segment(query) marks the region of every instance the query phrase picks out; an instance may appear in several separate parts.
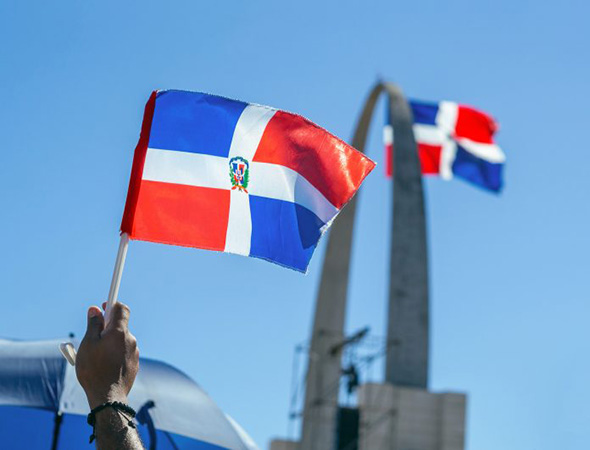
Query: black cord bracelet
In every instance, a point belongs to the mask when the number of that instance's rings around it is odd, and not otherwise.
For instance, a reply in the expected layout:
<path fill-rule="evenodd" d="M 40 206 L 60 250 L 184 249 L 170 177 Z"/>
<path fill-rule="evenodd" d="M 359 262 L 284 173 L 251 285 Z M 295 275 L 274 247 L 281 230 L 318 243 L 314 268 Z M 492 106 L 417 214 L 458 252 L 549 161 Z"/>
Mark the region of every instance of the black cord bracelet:
<path fill-rule="evenodd" d="M 136 428 L 133 419 L 136 415 L 136 411 L 128 405 L 121 402 L 116 401 L 112 402 L 106 402 L 98 406 L 91 410 L 87 417 L 87 423 L 94 429 L 90 437 L 90 443 L 92 443 L 96 437 L 95 431 L 96 419 L 96 414 L 105 409 L 110 407 L 114 409 L 120 413 L 124 413 L 123 415 L 128 421 L 127 425 L 132 428 Z M 124 415 L 127 414 L 130 418 Z"/>

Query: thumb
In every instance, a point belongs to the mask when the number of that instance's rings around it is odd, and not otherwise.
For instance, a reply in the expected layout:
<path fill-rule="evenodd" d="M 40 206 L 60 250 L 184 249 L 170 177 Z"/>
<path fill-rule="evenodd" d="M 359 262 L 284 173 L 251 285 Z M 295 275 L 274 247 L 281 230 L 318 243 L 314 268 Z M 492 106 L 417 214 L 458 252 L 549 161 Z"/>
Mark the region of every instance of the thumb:
<path fill-rule="evenodd" d="M 88 318 L 86 335 L 85 337 L 92 340 L 96 340 L 100 339 L 101 333 L 104 328 L 104 318 L 102 313 L 100 309 L 95 306 L 91 306 L 88 311 Z"/>

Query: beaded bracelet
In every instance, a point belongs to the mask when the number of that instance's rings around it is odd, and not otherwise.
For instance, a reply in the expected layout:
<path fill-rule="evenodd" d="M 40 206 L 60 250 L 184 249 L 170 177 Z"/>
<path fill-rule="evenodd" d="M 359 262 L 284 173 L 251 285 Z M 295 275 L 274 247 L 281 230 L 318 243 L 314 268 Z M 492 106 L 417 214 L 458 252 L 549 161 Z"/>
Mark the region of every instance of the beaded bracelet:
<path fill-rule="evenodd" d="M 90 443 L 92 443 L 96 437 L 95 431 L 96 419 L 96 414 L 105 409 L 110 407 L 114 409 L 120 413 L 125 413 L 129 415 L 130 419 L 124 414 L 122 414 L 128 421 L 127 425 L 132 428 L 136 428 L 133 419 L 136 415 L 136 411 L 131 407 L 124 403 L 116 401 L 111 402 L 106 402 L 98 406 L 91 410 L 87 417 L 87 423 L 94 429 L 90 437 Z"/>

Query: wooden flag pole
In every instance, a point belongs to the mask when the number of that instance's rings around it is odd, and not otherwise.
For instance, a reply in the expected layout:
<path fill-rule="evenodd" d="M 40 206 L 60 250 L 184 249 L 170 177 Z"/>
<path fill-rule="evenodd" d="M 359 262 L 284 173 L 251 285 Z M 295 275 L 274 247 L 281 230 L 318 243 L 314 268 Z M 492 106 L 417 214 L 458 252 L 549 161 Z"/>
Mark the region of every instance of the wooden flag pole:
<path fill-rule="evenodd" d="M 105 326 L 108 323 L 112 307 L 117 302 L 118 294 L 127 253 L 129 241 L 129 237 L 127 233 L 122 233 L 114 269 L 106 306 L 105 311 Z M 75 365 L 76 357 L 76 350 L 71 342 L 65 342 L 60 344 L 60 350 L 65 359 L 73 366 Z"/>
<path fill-rule="evenodd" d="M 122 233 L 114 269 L 105 312 L 105 327 L 109 320 L 112 307 L 117 302 L 119 289 L 127 253 L 129 241 L 129 237 L 127 233 Z"/>

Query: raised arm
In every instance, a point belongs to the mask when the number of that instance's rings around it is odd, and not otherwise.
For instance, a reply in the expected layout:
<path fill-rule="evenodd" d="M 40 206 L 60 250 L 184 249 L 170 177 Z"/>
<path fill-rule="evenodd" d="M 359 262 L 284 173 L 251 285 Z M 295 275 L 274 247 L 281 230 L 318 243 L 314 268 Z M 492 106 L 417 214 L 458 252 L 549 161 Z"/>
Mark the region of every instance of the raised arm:
<path fill-rule="evenodd" d="M 76 374 L 87 396 L 90 410 L 101 409 L 93 414 L 95 423 L 93 434 L 96 440 L 96 448 L 100 450 L 114 449 L 129 450 L 143 450 L 144 448 L 132 420 L 133 413 L 126 410 L 127 398 L 135 380 L 139 366 L 139 353 L 135 337 L 128 331 L 129 308 L 121 303 L 116 303 L 111 312 L 111 318 L 106 327 L 103 315 L 100 309 L 95 306 L 89 307 L 87 330 L 79 348 L 76 360 Z"/>

